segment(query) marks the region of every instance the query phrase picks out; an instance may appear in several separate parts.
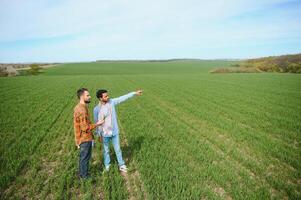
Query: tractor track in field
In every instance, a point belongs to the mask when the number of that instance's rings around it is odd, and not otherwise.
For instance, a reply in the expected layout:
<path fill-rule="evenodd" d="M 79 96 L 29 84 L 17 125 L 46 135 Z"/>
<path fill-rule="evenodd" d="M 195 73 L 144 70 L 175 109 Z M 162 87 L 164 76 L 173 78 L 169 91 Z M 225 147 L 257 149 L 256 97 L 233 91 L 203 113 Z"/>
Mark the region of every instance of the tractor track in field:
<path fill-rule="evenodd" d="M 169 111 L 167 112 L 169 113 L 173 113 L 170 115 L 175 116 L 179 116 L 178 123 L 183 122 L 188 128 L 193 129 L 193 132 L 198 133 L 200 129 L 201 131 L 202 125 L 198 126 L 199 123 L 203 124 L 200 120 L 196 118 L 192 115 L 185 112 L 181 112 L 181 110 L 176 110 L 176 106 L 168 105 L 164 102 L 158 97 L 154 95 L 153 94 L 151 99 L 152 99 L 157 103 L 159 103 L 161 107 Z M 254 171 L 246 165 L 239 159 L 234 157 L 231 157 L 227 156 L 227 160 L 232 160 L 232 162 L 228 162 L 232 167 L 238 170 L 242 170 L 247 173 L 250 177 L 258 179 L 263 182 L 270 187 L 272 191 L 278 191 L 265 179 L 263 179 L 257 176 L 256 177 L 256 172 Z M 258 161 L 258 157 L 257 159 L 250 155 L 255 155 L 252 153 L 246 153 L 250 150 L 249 148 L 247 152 L 244 148 L 240 147 L 238 152 L 241 158 L 242 158 L 247 156 L 247 159 L 249 159 L 258 166 L 260 166 L 260 163 Z M 216 151 L 221 153 L 219 154 L 226 157 L 227 153 L 221 147 L 219 147 L 218 142 L 215 141 L 211 139 L 207 136 L 206 139 L 216 150 Z M 230 139 L 225 139 L 225 134 L 218 134 L 223 137 L 219 140 L 229 146 L 234 146 L 239 144 L 235 143 L 237 144 L 229 144 Z M 213 129 L 216 133 L 220 132 L 220 131 Z M 187 121 L 187 119 L 193 120 L 191 121 Z M 193 123 L 191 122 L 194 121 Z"/>
<path fill-rule="evenodd" d="M 242 115 L 241 110 L 239 110 L 236 106 L 231 104 L 229 105 L 227 105 L 223 104 L 222 107 L 223 105 L 222 109 L 227 111 L 228 109 L 231 110 L 231 114 L 235 114 L 237 116 Z M 262 108 L 261 104 L 258 102 L 251 101 L 246 98 L 241 98 L 240 100 L 241 102 L 245 102 L 246 105 L 254 105 L 256 109 L 261 110 Z M 200 99 L 197 99 L 199 103 L 202 100 L 206 102 L 208 104 L 212 105 L 212 107 L 216 107 L 216 104 L 219 102 L 211 102 L 214 100 L 204 96 Z M 268 118 L 275 117 L 275 113 L 269 112 L 265 107 L 265 117 Z M 219 97 L 219 95 L 222 91 L 223 90 L 218 91 L 217 89 L 214 91 L 210 91 L 210 93 L 214 93 L 215 95 L 213 96 L 218 97 Z M 197 94 L 192 91 L 186 91 L 186 93 L 190 94 L 189 96 L 193 97 L 197 96 L 195 95 Z M 168 86 L 164 81 L 163 83 L 162 81 L 158 83 L 158 86 L 162 85 L 166 85 L 165 86 L 164 88 L 168 88 Z M 257 112 L 253 112 L 249 114 L 252 114 L 255 118 L 262 117 L 258 115 Z M 275 103 L 267 102 L 269 103 L 265 105 L 275 105 Z M 284 106 L 285 105 L 279 105 L 276 107 L 280 108 Z M 280 128 L 281 131 L 287 131 L 286 129 Z M 285 121 L 287 119 L 281 119 L 282 121 L 284 120 Z M 274 137 L 274 134 L 271 136 Z M 291 142 L 287 143 L 290 144 L 291 144 Z M 249 126 L 252 128 L 255 128 L 253 127 Z M 229 116 L 230 115 L 226 116 L 229 117 Z M 248 96 L 251 97 L 253 96 Z M 295 107 L 294 110 L 296 109 Z"/>
<path fill-rule="evenodd" d="M 242 160 L 237 157 L 229 157 L 225 151 L 220 147 L 216 141 L 211 139 L 207 136 L 205 136 L 206 139 L 216 150 L 218 153 L 219 151 L 222 156 L 226 156 L 227 160 L 227 163 L 235 169 L 244 171 L 251 177 L 257 179 L 261 182 L 268 186 L 273 193 L 277 193 L 281 192 L 287 195 L 286 191 L 282 190 L 276 190 L 266 178 L 265 176 L 261 177 L 257 175 L 255 171 L 248 167 Z M 198 119 L 194 117 L 194 116 L 176 109 L 172 106 L 168 105 L 160 99 L 155 96 L 152 96 L 152 99 L 156 99 L 155 101 L 161 105 L 162 107 L 170 111 L 167 113 L 173 113 L 170 115 L 176 116 L 180 116 L 178 120 L 183 122 L 187 127 L 193 129 L 193 132 L 197 133 L 201 130 L 202 126 L 202 122 Z M 243 158 L 249 160 L 254 164 L 260 167 L 260 162 L 259 157 L 255 158 L 250 155 L 255 155 L 254 153 L 250 152 L 250 148 L 245 149 L 246 147 L 239 146 L 237 143 L 228 143 L 232 140 L 229 138 L 225 138 L 226 134 L 219 134 L 220 137 L 215 138 L 222 143 L 224 143 L 230 147 L 237 146 L 238 151 L 240 158 Z M 275 158 L 278 162 L 282 169 L 291 170 L 295 171 L 296 169 L 289 165 L 287 168 L 288 164 L 281 162 L 276 158 Z M 275 177 L 278 175 L 273 173 L 269 175 Z M 221 132 L 212 128 L 216 133 Z M 192 121 L 187 121 L 188 118 Z"/>
<path fill-rule="evenodd" d="M 165 128 L 164 129 L 164 124 L 163 124 L 156 120 L 153 120 L 156 118 L 149 112 L 144 110 L 142 106 L 138 103 L 137 106 L 145 115 L 150 117 L 150 119 L 157 128 L 158 131 L 161 132 L 161 137 L 169 138 L 167 139 L 174 145 L 168 147 L 173 149 L 172 153 L 173 152 L 176 152 L 178 147 L 181 146 L 181 153 L 186 156 L 185 157 L 186 161 L 186 165 L 190 167 L 189 168 L 190 172 L 194 172 L 196 175 L 199 171 L 197 170 L 201 168 L 198 162 L 198 158 L 197 158 L 191 154 L 191 152 L 188 147 L 190 144 L 183 144 L 183 141 L 180 140 L 176 138 L 169 134 L 163 133 Z M 215 193 L 215 195 L 220 196 L 222 195 L 217 193 L 214 189 L 207 186 L 208 183 L 210 182 L 206 183 L 196 183 L 195 187 L 205 187 L 207 191 Z M 212 185 L 217 188 L 221 188 L 224 192 L 222 196 L 228 197 L 226 198 L 228 199 L 232 199 L 232 198 L 229 193 L 224 190 L 222 186 L 218 185 L 218 183 L 210 183 Z M 192 181 L 193 180 L 200 177 L 191 177 Z M 205 142 L 211 147 L 211 143 L 208 143 L 208 141 Z M 219 155 L 224 155 L 223 153 Z M 187 174 L 186 176 L 191 176 Z M 188 146 L 184 146 L 187 145 L 189 145 Z M 216 153 L 219 154 L 219 152 Z"/>
<path fill-rule="evenodd" d="M 235 116 L 239 119 L 242 114 L 240 109 L 239 111 L 235 105 L 225 105 L 223 104 L 222 110 L 223 110 L 224 118 L 225 120 L 229 120 L 229 116 L 232 119 L 228 113 L 227 115 L 227 110 L 231 110 L 232 115 L 235 114 Z M 158 85 L 156 86 L 160 87 L 164 86 L 160 91 L 164 93 L 168 93 L 168 89 L 169 85 L 162 81 L 157 82 L 159 81 L 153 83 L 153 85 Z M 277 133 L 274 133 L 268 132 L 268 136 L 273 139 L 275 137 L 279 137 L 279 132 L 287 132 L 288 130 L 284 128 L 278 127 L 277 129 Z M 212 100 L 205 96 L 200 99 L 196 99 L 198 102 L 203 101 L 207 102 L 206 103 L 212 105 L 209 107 L 216 107 L 216 102 L 211 102 Z M 296 133 L 292 132 L 288 132 L 290 136 L 291 137 L 286 137 L 284 141 L 281 143 L 286 142 L 286 145 L 291 145 L 292 141 L 292 137 L 295 138 Z M 256 108 L 260 110 L 261 104 L 258 104 L 258 102 L 251 102 L 247 100 L 243 99 L 239 99 L 242 101 L 246 102 L 247 105 L 256 105 Z M 269 112 L 265 109 L 265 118 L 275 118 L 275 113 Z M 190 96 L 194 97 L 197 94 L 192 91 L 184 91 Z M 253 115 L 255 120 L 256 119 L 262 117 L 257 114 L 257 112 L 252 112 L 252 117 Z M 240 123 L 243 127 L 245 125 L 252 129 L 253 128 L 257 128 L 252 126 L 245 123 L 240 122 Z M 210 94 L 214 92 L 216 97 L 218 97 L 220 92 L 216 91 L 210 91 Z M 136 83 L 132 80 L 128 79 L 125 79 L 129 82 L 134 85 Z M 285 121 L 286 119 L 287 118 L 283 117 L 282 116 L 281 121 Z M 267 122 L 265 119 L 265 123 Z M 271 104 L 266 104 L 269 105 Z M 278 107 L 279 109 L 279 104 Z M 257 124 L 259 123 L 254 123 Z"/>
<path fill-rule="evenodd" d="M 62 108 L 57 115 L 50 124 L 48 128 L 47 127 L 47 132 L 41 137 L 38 143 L 34 144 L 33 148 L 32 149 L 31 156 L 27 159 L 27 163 L 29 163 L 33 161 L 33 159 L 39 159 L 34 157 L 37 155 L 32 153 L 37 151 L 41 144 L 45 143 L 49 143 L 44 139 L 48 136 L 52 129 L 60 118 L 65 117 L 61 120 L 65 120 L 68 116 L 69 115 L 63 116 L 62 115 L 64 112 L 68 107 L 67 107 L 70 103 L 70 101 L 67 101 L 65 105 Z M 27 177 L 29 172 L 28 169 L 22 168 L 16 176 L 15 179 L 10 182 L 9 186 L 5 190 L 4 194 L 6 195 L 10 193 L 12 189 L 19 186 L 16 182 L 16 178 L 20 179 L 20 177 Z M 43 158 L 39 161 L 41 165 L 42 166 L 43 166 L 39 172 L 42 174 L 46 171 L 49 175 L 53 174 L 54 168 L 55 170 L 56 163 L 52 161 L 47 161 L 47 160 Z M 20 189 L 21 193 L 20 192 L 18 193 L 22 195 L 22 199 L 27 199 L 29 198 L 26 191 L 28 188 L 27 189 L 25 185 L 18 189 Z M 45 183 L 47 183 L 47 179 L 46 178 Z M 57 153 L 59 152 L 54 152 Z"/>
<path fill-rule="evenodd" d="M 290 146 L 292 142 L 292 141 L 283 140 L 283 138 L 278 138 L 280 137 L 279 134 L 273 134 L 269 132 L 266 133 L 268 134 L 262 134 L 260 131 L 261 136 L 265 137 L 265 138 L 275 142 L 280 142 L 284 145 L 286 146 Z M 220 113 L 223 117 L 223 119 L 231 123 L 233 123 L 233 119 L 234 121 L 235 119 L 225 111 Z M 252 126 L 243 122 L 239 122 L 235 121 L 235 123 L 237 123 L 242 127 L 245 129 L 252 130 L 258 128 L 253 126 Z M 241 115 L 241 114 L 237 109 L 235 106 L 228 106 L 232 113 L 232 114 L 236 114 L 234 115 L 238 117 L 239 120 L 239 115 Z M 212 107 L 216 106 L 216 104 L 211 102 L 210 99 L 206 98 L 205 98 L 207 103 L 212 105 Z M 274 115 L 273 113 L 269 113 L 269 116 L 273 116 Z M 164 85 L 165 83 L 160 82 L 160 85 Z M 281 129 L 279 130 L 283 131 L 287 131 L 283 129 Z M 256 115 L 255 118 L 256 118 L 260 117 Z M 192 96 L 194 96 L 194 93 L 192 93 Z M 169 103 L 173 103 L 171 102 L 169 101 Z M 233 109 L 235 112 L 233 113 Z M 192 101 L 191 103 L 193 103 Z M 217 94 L 218 96 L 218 93 Z M 266 112 L 267 114 L 267 111 Z"/>
<path fill-rule="evenodd" d="M 269 180 L 271 175 L 275 178 L 278 176 L 275 171 L 271 174 L 270 172 L 268 177 L 263 174 L 257 174 L 255 170 L 249 166 L 248 162 L 252 161 L 253 165 L 255 164 L 257 169 L 261 165 L 261 161 L 254 157 L 255 153 L 249 152 L 250 148 L 245 149 L 244 150 L 245 146 L 241 146 L 241 148 L 237 148 L 238 150 L 235 157 L 231 158 L 227 156 L 227 159 L 233 159 L 232 167 L 237 169 L 241 169 L 248 174 L 250 177 L 255 178 L 262 183 L 270 188 L 270 195 L 281 192 L 284 197 L 288 195 L 286 190 L 276 190 L 272 184 Z M 188 111 L 180 110 L 175 110 L 176 106 L 168 105 L 164 102 L 158 96 L 152 95 L 151 99 L 153 99 L 157 102 L 161 102 L 166 111 L 167 110 L 174 116 L 178 116 L 179 120 L 185 123 L 190 128 L 194 129 L 194 132 L 198 132 L 202 126 L 197 126 L 201 121 L 191 114 L 185 113 Z M 276 156 L 270 155 L 270 159 L 274 159 L 273 162 L 270 161 L 269 167 L 270 166 L 278 165 L 279 169 L 286 169 L 285 173 L 295 172 L 297 169 L 288 164 L 281 161 Z M 215 141 L 206 136 L 206 138 L 211 142 L 213 142 L 214 146 L 218 145 L 219 146 L 217 141 L 219 141 L 223 143 L 226 142 L 225 145 L 233 146 L 233 144 L 228 144 L 227 140 L 228 141 L 232 140 L 229 138 L 225 140 L 225 136 L 224 131 L 220 131 L 214 128 L 214 132 L 221 132 L 224 134 L 218 134 L 223 137 Z M 261 135 L 270 139 L 275 142 L 280 141 L 284 146 L 289 146 L 288 141 L 279 140 L 282 138 L 273 138 L 273 134 L 269 134 L 268 135 L 262 133 Z M 244 123 L 240 123 L 240 127 L 241 126 L 249 130 L 253 130 L 254 127 L 248 125 Z M 127 81 L 134 85 L 136 84 L 133 80 L 127 79 Z M 185 120 L 192 118 L 194 122 L 192 123 Z M 226 118 L 224 119 L 230 120 L 228 115 L 222 117 Z M 218 147 L 220 152 L 224 152 L 222 148 Z M 289 182 L 296 185 L 294 180 Z M 162 82 L 156 84 L 158 84 L 162 86 Z M 185 116 L 182 116 L 184 111 Z M 296 153 L 292 155 L 297 155 Z M 162 92 L 162 89 L 159 91 Z M 274 162 L 276 158 L 276 162 Z"/>
<path fill-rule="evenodd" d="M 26 167 L 30 161 L 33 154 L 44 139 L 47 135 L 55 123 L 59 118 L 61 114 L 65 109 L 65 106 L 63 106 L 63 107 L 47 128 L 44 130 L 46 131 L 45 134 L 41 135 L 37 135 L 40 136 L 38 141 L 37 139 L 32 145 L 33 145 L 30 149 L 30 153 L 29 151 L 30 157 L 29 155 L 28 159 L 24 160 L 24 162 L 21 162 L 19 166 L 17 166 L 16 170 L 17 172 L 11 180 L 8 186 L 11 185 L 20 174 L 26 173 Z M 25 137 L 28 137 L 24 132 L 20 137 L 16 138 L 20 141 L 25 139 Z M 15 148 L 15 147 L 18 143 L 19 142 L 14 142 L 12 146 L 9 148 Z M 45 112 L 41 112 L 38 116 L 44 116 L 45 114 Z M 36 126 L 33 122 L 30 128 L 34 128 Z M 45 111 L 50 108 L 53 103 L 47 107 Z M 66 106 L 68 104 L 67 102 Z M 5 191 L 7 190 L 6 188 Z M 38 119 L 37 117 L 36 119 Z"/>
<path fill-rule="evenodd" d="M 125 160 L 129 168 L 128 173 L 121 173 L 124 178 L 128 193 L 129 193 L 129 200 L 148 199 L 148 195 L 145 188 L 136 164 L 135 160 L 131 157 L 126 157 Z M 125 130 L 119 120 L 118 122 L 120 129 L 124 136 L 122 139 L 121 143 L 124 145 L 121 145 L 129 151 L 124 153 L 131 155 L 129 156 L 132 156 L 131 148 L 129 145 L 127 140 L 125 136 Z"/>
<path fill-rule="evenodd" d="M 128 199 L 131 200 L 148 199 L 149 196 L 146 190 L 143 182 L 141 178 L 140 173 L 138 170 L 137 164 L 132 156 L 132 152 L 128 142 L 126 138 L 126 133 L 124 128 L 118 117 L 118 124 L 120 128 L 122 134 L 120 134 L 121 143 L 123 148 L 127 151 L 123 151 L 123 156 L 127 165 L 128 169 L 128 173 L 121 173 L 124 179 L 127 190 L 129 195 Z"/>

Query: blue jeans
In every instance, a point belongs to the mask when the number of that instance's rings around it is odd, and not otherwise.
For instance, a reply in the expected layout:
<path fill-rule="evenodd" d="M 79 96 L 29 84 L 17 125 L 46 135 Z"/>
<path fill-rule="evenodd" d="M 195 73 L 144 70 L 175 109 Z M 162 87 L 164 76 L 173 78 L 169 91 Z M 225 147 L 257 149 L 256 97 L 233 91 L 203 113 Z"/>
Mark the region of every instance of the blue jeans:
<path fill-rule="evenodd" d="M 88 176 L 89 165 L 89 161 L 91 157 L 92 151 L 92 141 L 87 141 L 89 142 L 84 142 L 80 144 L 79 162 L 79 174 L 81 178 L 87 178 Z"/>
<path fill-rule="evenodd" d="M 103 151 L 104 163 L 105 167 L 108 167 L 110 164 L 110 141 L 112 141 L 112 142 L 117 159 L 119 167 L 120 166 L 121 166 L 125 164 L 125 163 L 122 157 L 122 153 L 120 148 L 119 135 L 118 133 L 117 135 L 110 137 L 103 137 Z"/>

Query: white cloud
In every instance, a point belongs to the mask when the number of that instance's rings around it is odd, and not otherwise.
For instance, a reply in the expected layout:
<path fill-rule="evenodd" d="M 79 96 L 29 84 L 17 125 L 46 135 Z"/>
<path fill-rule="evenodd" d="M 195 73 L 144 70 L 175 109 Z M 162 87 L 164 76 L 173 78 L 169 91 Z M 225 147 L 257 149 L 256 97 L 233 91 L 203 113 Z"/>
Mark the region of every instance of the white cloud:
<path fill-rule="evenodd" d="M 301 17 L 296 17 L 298 10 L 279 10 L 273 11 L 273 6 L 282 3 L 289 2 L 289 0 L 264 0 L 260 1 L 230 0 L 203 1 L 199 0 L 173 1 L 112 0 L 108 1 L 98 0 L 35 1 L 1 0 L 0 5 L 0 61 L 9 57 L 17 57 L 28 58 L 35 57 L 51 59 L 71 58 L 88 59 L 129 57 L 153 55 L 158 51 L 157 57 L 164 56 L 158 53 L 165 53 L 166 57 L 170 51 L 184 54 L 189 53 L 189 48 L 194 49 L 198 48 L 223 47 L 240 44 L 244 45 L 249 44 L 253 41 L 261 42 L 286 38 L 300 38 L 301 32 L 300 22 Z M 6 46 L 15 45 L 22 41 L 29 41 L 38 40 L 46 41 L 38 45 L 29 45 L 25 48 L 17 49 L 1 47 L 1 43 Z M 252 14 L 262 10 L 267 10 L 269 14 L 259 18 Z"/>
<path fill-rule="evenodd" d="M 126 25 L 131 28 L 138 29 L 141 27 L 151 26 L 155 27 L 162 26 L 172 26 L 181 23 L 189 23 L 198 21 L 203 24 L 207 20 L 216 20 L 235 15 L 273 3 L 282 2 L 275 0 L 251 1 L 233 0 L 223 1 L 219 0 L 215 1 L 160 1 L 156 0 L 150 1 L 112 1 L 91 0 L 83 1 L 79 0 L 59 1 L 52 2 L 31 0 L 23 1 L 11 1 L 5 0 L 0 3 L 1 10 L 0 26 L 2 31 L 0 33 L 0 41 L 9 41 L 27 39 L 43 38 L 79 34 L 86 31 L 107 26 L 117 27 Z"/>

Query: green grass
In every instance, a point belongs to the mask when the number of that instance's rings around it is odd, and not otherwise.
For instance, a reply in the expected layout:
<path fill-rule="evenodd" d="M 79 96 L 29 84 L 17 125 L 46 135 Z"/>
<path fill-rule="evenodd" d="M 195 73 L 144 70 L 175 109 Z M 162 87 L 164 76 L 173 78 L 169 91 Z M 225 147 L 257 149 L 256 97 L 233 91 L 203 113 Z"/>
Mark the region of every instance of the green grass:
<path fill-rule="evenodd" d="M 231 65 L 231 62 L 217 61 L 147 63 L 92 63 L 66 64 L 48 69 L 39 76 L 0 78 L 1 106 L 0 114 L 1 118 L 0 175 L 1 198 L 10 199 L 26 198 L 53 199 L 125 199 L 133 196 L 137 199 L 254 199 L 301 199 L 301 122 L 301 76 L 294 74 L 263 73 L 259 74 L 209 74 L 212 68 Z M 98 88 L 107 88 L 113 98 L 139 88 L 144 90 L 144 96 L 134 98 L 118 106 L 118 114 L 121 131 L 122 150 L 130 170 L 127 180 L 119 174 L 114 154 L 112 152 L 112 170 L 108 173 L 103 173 L 101 148 L 98 142 L 94 148 L 90 168 L 93 179 L 87 182 L 80 182 L 76 176 L 77 171 L 78 153 L 74 145 L 72 117 L 73 109 L 77 102 L 75 91 L 81 87 L 88 87 L 93 98 L 90 106 L 90 115 L 96 102 L 95 93 Z"/>

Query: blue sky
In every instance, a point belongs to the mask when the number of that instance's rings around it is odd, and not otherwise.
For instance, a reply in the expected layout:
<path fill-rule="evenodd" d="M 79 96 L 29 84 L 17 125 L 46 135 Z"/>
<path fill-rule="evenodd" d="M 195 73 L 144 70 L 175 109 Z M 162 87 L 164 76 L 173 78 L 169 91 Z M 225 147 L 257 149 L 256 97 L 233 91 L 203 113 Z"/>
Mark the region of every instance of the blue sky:
<path fill-rule="evenodd" d="M 195 0 L 175 1 L 153 0 L 149 1 L 143 0 L 112 0 L 108 1 L 98 0 L 66 0 L 62 1 L 56 0 L 0 0 L 0 62 L 63 62 L 92 61 L 102 59 L 154 59 L 187 58 L 215 59 L 224 58 L 249 58 L 287 54 L 301 53 L 301 0 L 269 0 L 253 1 L 241 0 L 213 1 Z"/>

